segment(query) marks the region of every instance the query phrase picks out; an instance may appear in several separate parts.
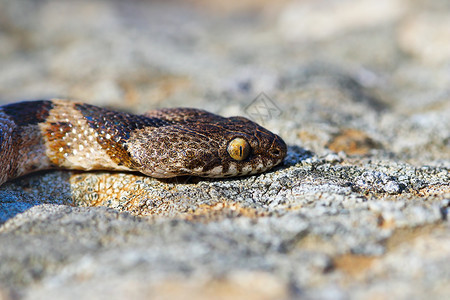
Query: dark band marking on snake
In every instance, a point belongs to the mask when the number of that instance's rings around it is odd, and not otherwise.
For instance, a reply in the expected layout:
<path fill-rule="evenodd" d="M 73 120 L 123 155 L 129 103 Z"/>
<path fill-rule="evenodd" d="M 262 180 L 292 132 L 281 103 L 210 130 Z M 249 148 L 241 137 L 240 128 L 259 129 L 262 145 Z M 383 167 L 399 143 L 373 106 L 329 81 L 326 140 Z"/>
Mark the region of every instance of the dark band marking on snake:
<path fill-rule="evenodd" d="M 202 110 L 190 108 L 175 108 L 155 110 L 139 115 L 114 111 L 88 104 L 55 99 L 51 100 L 27 101 L 0 106 L 0 184 L 34 171 L 52 169 L 138 171 L 151 177 L 164 178 L 187 175 L 219 178 L 254 174 L 266 171 L 281 162 L 286 154 L 286 145 L 281 138 L 255 123 L 243 117 L 234 117 L 226 118 Z"/>

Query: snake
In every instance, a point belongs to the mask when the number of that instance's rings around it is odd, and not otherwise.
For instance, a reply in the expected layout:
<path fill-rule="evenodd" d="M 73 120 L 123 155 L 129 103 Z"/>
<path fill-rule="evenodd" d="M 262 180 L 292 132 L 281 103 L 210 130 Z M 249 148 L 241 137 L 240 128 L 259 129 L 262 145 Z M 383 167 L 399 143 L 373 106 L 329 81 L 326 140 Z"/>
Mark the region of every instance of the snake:
<path fill-rule="evenodd" d="M 131 171 L 157 178 L 167 178 L 181 176 L 192 176 L 218 178 L 251 175 L 267 171 L 282 162 L 287 152 L 287 147 L 282 138 L 245 117 L 223 117 L 197 108 L 166 108 L 153 110 L 140 114 L 134 114 L 112 110 L 85 103 L 59 99 L 14 102 L 0 107 L 0 185 L 8 181 L 33 172 L 50 169 Z"/>

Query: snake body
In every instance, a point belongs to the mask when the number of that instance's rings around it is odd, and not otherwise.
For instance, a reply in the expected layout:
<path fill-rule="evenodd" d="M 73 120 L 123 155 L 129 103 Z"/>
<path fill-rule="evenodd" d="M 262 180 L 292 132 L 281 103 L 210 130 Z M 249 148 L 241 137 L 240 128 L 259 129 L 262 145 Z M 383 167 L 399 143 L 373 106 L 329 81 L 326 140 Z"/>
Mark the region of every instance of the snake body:
<path fill-rule="evenodd" d="M 248 119 L 241 117 L 225 118 L 203 110 L 188 108 L 178 108 L 155 110 L 139 115 L 114 111 L 88 104 L 56 99 L 19 102 L 0 106 L 0 185 L 7 181 L 35 171 L 53 169 L 138 171 L 151 177 L 164 178 L 187 175 L 206 177 L 227 177 L 254 174 L 265 171 L 280 163 L 286 155 L 286 145 L 281 138 Z"/>

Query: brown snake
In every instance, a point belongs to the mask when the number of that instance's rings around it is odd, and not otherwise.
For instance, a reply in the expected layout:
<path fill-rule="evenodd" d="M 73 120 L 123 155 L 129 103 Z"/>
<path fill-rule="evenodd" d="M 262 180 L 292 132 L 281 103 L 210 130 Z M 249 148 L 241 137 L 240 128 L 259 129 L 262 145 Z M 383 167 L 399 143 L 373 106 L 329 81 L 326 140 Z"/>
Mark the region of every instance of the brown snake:
<path fill-rule="evenodd" d="M 98 170 L 111 170 L 138 171 L 151 177 L 164 178 L 187 175 L 206 177 L 227 177 L 254 174 L 266 171 L 281 162 L 286 154 L 286 145 L 281 138 L 248 119 L 241 117 L 225 118 L 200 109 L 180 108 L 154 110 L 141 115 L 117 112 L 87 104 L 55 99 L 21 102 L 0 106 L 0 185 L 9 180 L 35 171 L 51 169 Z"/>

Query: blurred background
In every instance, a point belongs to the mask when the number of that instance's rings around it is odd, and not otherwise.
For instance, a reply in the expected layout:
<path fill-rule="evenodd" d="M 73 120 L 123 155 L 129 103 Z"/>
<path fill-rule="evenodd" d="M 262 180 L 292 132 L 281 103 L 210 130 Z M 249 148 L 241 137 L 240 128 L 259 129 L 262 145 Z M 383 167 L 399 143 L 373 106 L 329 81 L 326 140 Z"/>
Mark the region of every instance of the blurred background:
<path fill-rule="evenodd" d="M 26 0 L 16 1 L 0 0 L 0 103 L 29 99 L 61 97 L 138 112 L 156 107 L 187 106 L 203 108 L 226 115 L 246 115 L 246 109 L 262 91 L 283 113 L 268 127 L 282 134 L 291 143 L 300 137 L 308 147 L 317 151 L 330 143 L 330 135 L 336 135 L 336 128 L 360 128 L 394 153 L 410 153 L 409 157 L 416 155 L 410 141 L 419 141 L 420 147 L 431 144 L 429 160 L 440 159 L 449 146 L 450 82 L 450 2 L 442 0 L 250 0 L 221 1 L 193 0 L 150 1 L 140 0 L 118 1 L 86 0 Z"/>

